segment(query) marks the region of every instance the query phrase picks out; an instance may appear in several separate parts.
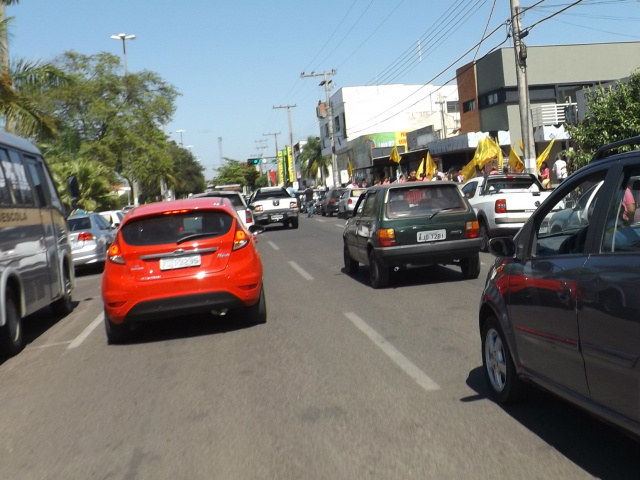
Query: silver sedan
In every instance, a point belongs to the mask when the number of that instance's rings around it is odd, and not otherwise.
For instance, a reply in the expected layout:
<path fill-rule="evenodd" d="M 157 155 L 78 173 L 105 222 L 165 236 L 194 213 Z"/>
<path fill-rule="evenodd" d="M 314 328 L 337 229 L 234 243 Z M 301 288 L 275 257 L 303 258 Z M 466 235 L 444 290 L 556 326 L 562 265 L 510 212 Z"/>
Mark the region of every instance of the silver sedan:
<path fill-rule="evenodd" d="M 112 227 L 99 213 L 82 214 L 72 215 L 68 217 L 67 222 L 69 227 L 72 247 L 72 258 L 74 267 L 90 266 L 92 265 L 103 266 L 105 262 L 108 249 L 115 237 L 116 232 L 116 228 Z"/>

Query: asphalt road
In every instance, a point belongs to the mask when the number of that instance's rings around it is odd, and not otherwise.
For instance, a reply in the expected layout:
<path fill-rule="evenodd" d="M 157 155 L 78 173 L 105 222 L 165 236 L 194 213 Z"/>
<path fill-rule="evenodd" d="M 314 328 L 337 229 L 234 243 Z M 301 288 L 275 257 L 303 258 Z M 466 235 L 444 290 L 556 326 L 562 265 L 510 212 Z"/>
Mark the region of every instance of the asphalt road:
<path fill-rule="evenodd" d="M 268 309 L 268 324 L 256 326 L 243 325 L 240 318 L 183 318 L 139 327 L 128 345 L 108 346 L 101 321 L 100 272 L 80 273 L 74 295 L 76 310 L 66 318 L 53 320 L 46 309 L 28 319 L 24 326 L 29 345 L 19 356 L 0 362 L 0 479 L 527 479 L 640 478 L 640 444 L 548 394 L 533 391 L 529 401 L 504 409 L 488 399 L 482 373 L 477 318 L 478 301 L 491 257 L 483 253 L 481 278 L 464 281 L 458 268 L 440 267 L 408 271 L 394 278 L 391 288 L 375 291 L 369 287 L 366 267 L 353 278 L 342 272 L 342 219 L 303 216 L 298 230 L 272 227 L 259 237 Z"/>

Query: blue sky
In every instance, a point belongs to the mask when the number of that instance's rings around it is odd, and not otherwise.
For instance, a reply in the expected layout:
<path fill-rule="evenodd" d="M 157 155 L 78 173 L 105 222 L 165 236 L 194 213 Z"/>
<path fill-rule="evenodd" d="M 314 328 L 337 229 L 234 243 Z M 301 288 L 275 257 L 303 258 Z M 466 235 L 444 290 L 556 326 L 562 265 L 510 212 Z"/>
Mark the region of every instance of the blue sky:
<path fill-rule="evenodd" d="M 184 130 L 183 141 L 206 167 L 206 178 L 212 178 L 214 168 L 220 164 L 220 146 L 223 156 L 244 161 L 266 146 L 265 155 L 275 155 L 274 135 L 263 135 L 278 132 L 278 148 L 290 143 L 287 111 L 273 106 L 296 105 L 291 111 L 294 143 L 319 134 L 314 106 L 325 98 L 324 89 L 318 86 L 320 78 L 300 78 L 301 72 L 338 71 L 332 78 L 336 87 L 388 83 L 441 85 L 452 79 L 456 68 L 500 45 L 512 46 L 503 23 L 509 18 L 509 0 L 322 0 L 221 1 L 217 0 L 110 0 L 104 3 L 93 0 L 21 0 L 19 5 L 7 8 L 7 16 L 16 18 L 10 27 L 10 53 L 13 58 L 49 61 L 70 49 L 87 55 L 106 51 L 122 56 L 122 43 L 109 37 L 117 33 L 135 34 L 137 39 L 127 42 L 127 71 L 151 70 L 157 73 L 181 92 L 173 120 L 165 129 L 179 143 L 178 130 Z M 546 18 L 576 2 L 560 0 L 521 0 L 521 8 L 533 7 L 524 15 L 523 28 L 534 26 L 525 41 L 529 45 L 640 41 L 640 0 L 586 0 L 551 18 Z M 418 38 L 422 46 L 422 62 L 417 61 Z M 498 29 L 476 49 L 484 34 Z"/>

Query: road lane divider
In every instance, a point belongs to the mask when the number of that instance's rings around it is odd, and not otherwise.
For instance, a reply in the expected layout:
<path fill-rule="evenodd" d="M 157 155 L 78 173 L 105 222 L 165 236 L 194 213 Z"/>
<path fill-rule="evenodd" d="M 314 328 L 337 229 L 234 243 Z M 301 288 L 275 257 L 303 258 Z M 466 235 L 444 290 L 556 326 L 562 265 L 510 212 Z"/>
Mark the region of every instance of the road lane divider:
<path fill-rule="evenodd" d="M 272 248 L 273 249 L 277 251 L 281 249 L 275 244 L 275 243 L 271 241 L 267 241 L 267 242 Z"/>
<path fill-rule="evenodd" d="M 76 337 L 67 347 L 67 349 L 71 349 L 76 348 L 81 345 L 84 340 L 103 322 L 103 318 L 104 314 L 100 313 L 81 333 L 81 334 Z"/>
<path fill-rule="evenodd" d="M 360 330 L 397 365 L 422 388 L 427 391 L 439 390 L 440 386 L 385 339 L 356 314 L 352 312 L 347 312 L 343 314 Z"/>
<path fill-rule="evenodd" d="M 298 272 L 305 280 L 313 280 L 314 278 L 303 269 L 295 262 L 291 261 L 287 262 L 290 264 L 292 268 Z"/>

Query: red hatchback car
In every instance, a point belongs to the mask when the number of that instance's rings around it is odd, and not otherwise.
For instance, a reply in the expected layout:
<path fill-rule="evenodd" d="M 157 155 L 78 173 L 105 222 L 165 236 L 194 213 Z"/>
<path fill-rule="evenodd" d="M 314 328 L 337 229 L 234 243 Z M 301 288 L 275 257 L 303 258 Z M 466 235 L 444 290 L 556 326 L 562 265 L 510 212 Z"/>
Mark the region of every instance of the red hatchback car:
<path fill-rule="evenodd" d="M 104 322 L 109 343 L 120 343 L 128 338 L 131 324 L 188 314 L 211 313 L 221 315 L 233 310 L 245 311 L 246 319 L 253 323 L 265 323 L 267 318 L 265 297 L 262 279 L 262 266 L 254 234 L 263 232 L 265 228 L 258 226 L 245 227 L 228 199 L 219 197 L 205 197 L 144 205 L 130 210 L 123 221 L 109 250 L 102 278 L 102 295 L 105 311 Z"/>

